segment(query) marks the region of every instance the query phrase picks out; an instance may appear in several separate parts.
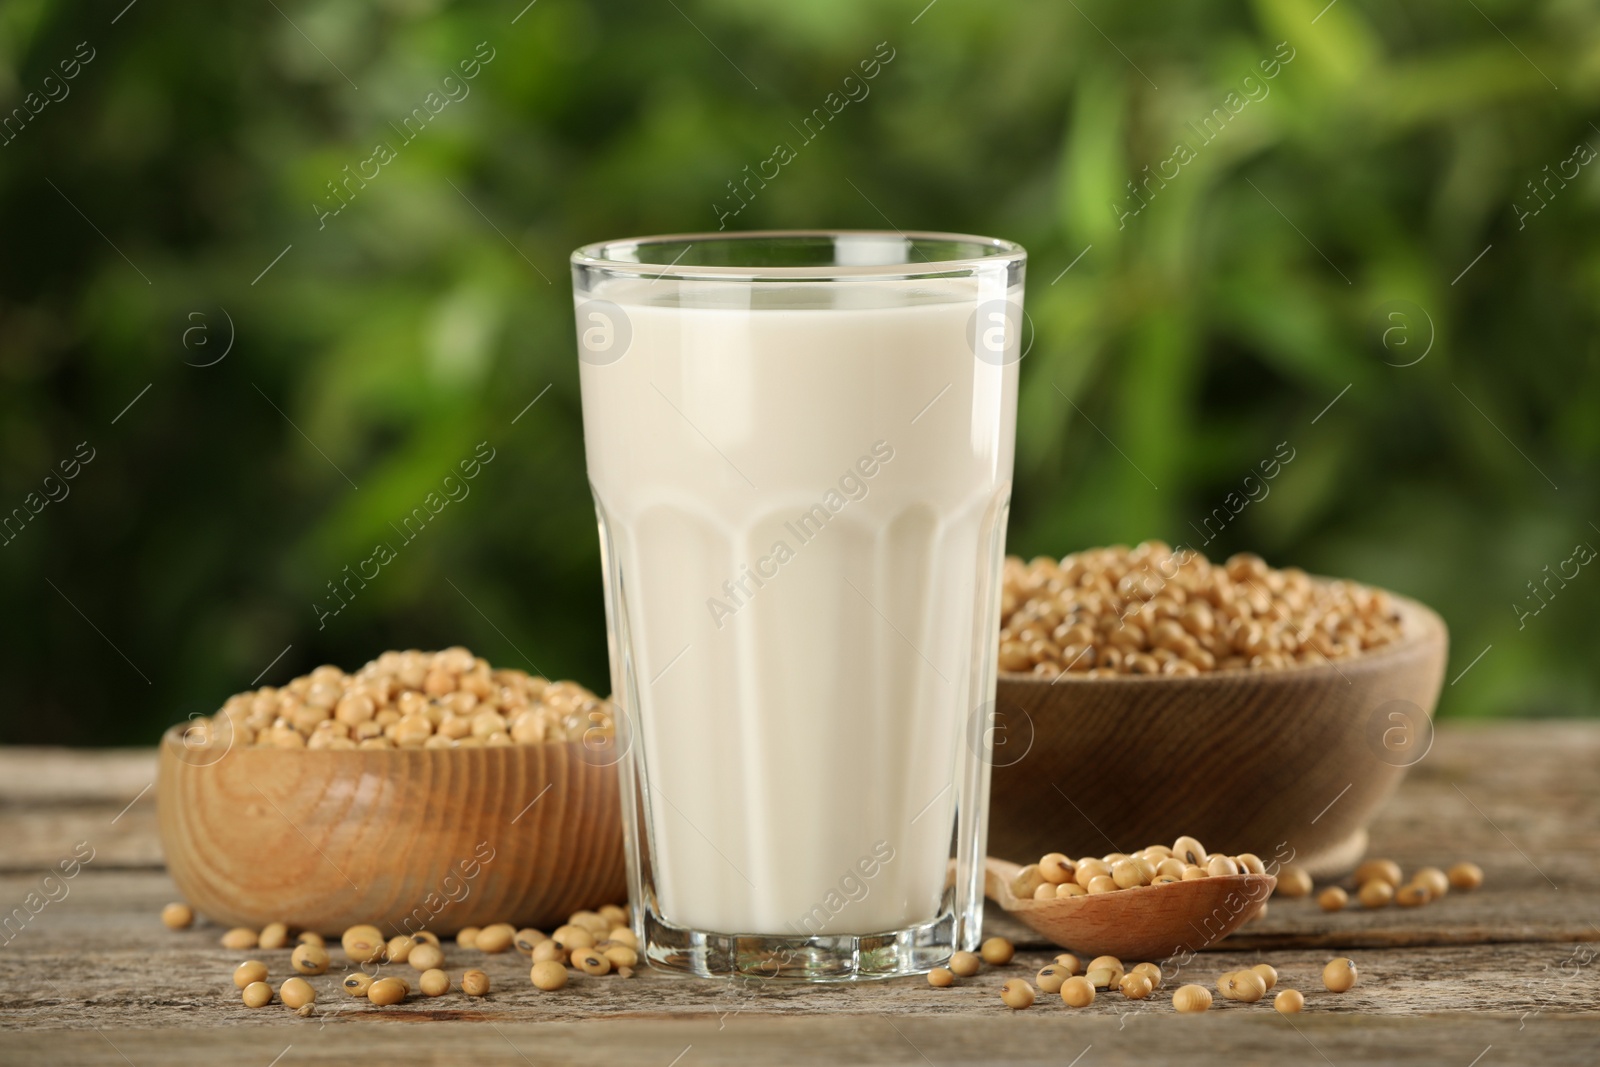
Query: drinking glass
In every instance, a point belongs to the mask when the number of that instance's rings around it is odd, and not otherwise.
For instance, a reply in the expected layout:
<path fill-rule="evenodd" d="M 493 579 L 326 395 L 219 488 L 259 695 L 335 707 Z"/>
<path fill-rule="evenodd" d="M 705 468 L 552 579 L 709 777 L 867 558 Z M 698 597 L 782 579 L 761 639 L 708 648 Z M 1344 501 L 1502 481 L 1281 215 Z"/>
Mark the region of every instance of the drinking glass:
<path fill-rule="evenodd" d="M 1012 242 L 952 234 L 842 231 L 683 235 L 603 242 L 572 255 L 586 457 L 601 539 L 630 891 L 641 954 L 654 965 L 698 974 L 831 980 L 922 973 L 979 942 L 1001 567 L 1011 484 L 1025 252 Z"/>

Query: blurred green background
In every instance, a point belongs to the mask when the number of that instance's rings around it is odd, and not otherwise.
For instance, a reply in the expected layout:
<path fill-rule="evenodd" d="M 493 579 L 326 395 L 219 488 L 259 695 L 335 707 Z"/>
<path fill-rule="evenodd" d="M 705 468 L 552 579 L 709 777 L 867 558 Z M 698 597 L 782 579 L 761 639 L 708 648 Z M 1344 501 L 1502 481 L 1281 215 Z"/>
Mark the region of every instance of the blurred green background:
<path fill-rule="evenodd" d="M 584 472 L 567 255 L 577 244 L 616 236 L 715 229 L 734 182 L 787 142 L 797 155 L 728 225 L 733 228 L 830 226 L 952 230 L 1012 237 L 1031 251 L 1027 305 L 1037 334 L 1024 364 L 1011 550 L 1028 555 L 1152 537 L 1380 583 L 1435 605 L 1454 630 L 1442 715 L 1594 715 L 1599 675 L 1600 571 L 1530 594 L 1582 542 L 1600 545 L 1594 473 L 1600 439 L 1595 317 L 1600 306 L 1600 167 L 1586 165 L 1600 139 L 1600 19 L 1592 2 L 1268 0 L 1206 4 L 819 0 L 783 5 L 713 0 L 443 4 L 431 0 L 93 3 L 5 0 L 0 23 L 0 510 L 14 517 L 1 546 L 0 742 L 137 743 L 255 681 L 280 683 L 325 661 L 353 668 L 384 649 L 465 644 L 492 659 L 607 689 L 598 550 Z M 495 452 L 481 474 L 338 615 L 320 620 L 314 605 L 483 441 Z M 1295 459 L 1208 544 L 1201 524 L 1283 441 Z M 871 81 L 845 82 L 862 61 L 892 53 Z M 796 128 L 819 107 L 829 122 L 809 143 Z M 399 123 L 421 105 L 428 121 L 407 141 Z"/>

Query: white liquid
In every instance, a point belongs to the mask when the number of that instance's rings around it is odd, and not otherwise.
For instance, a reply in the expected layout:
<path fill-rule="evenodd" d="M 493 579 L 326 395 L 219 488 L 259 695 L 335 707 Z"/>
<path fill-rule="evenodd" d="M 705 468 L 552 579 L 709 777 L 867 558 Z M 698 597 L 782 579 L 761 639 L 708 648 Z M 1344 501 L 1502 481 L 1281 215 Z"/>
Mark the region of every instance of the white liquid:
<path fill-rule="evenodd" d="M 647 820 L 657 902 L 666 921 L 706 932 L 793 935 L 882 933 L 933 919 L 941 907 L 970 716 L 992 693 L 992 671 L 981 669 L 997 594 L 987 578 L 1002 541 L 1013 463 L 1016 368 L 975 360 L 967 336 L 976 302 L 1007 294 L 966 279 L 922 284 L 925 304 L 816 310 L 649 306 L 650 283 L 612 281 L 577 301 L 600 297 L 622 306 L 632 326 L 626 355 L 607 365 L 582 364 L 581 381 L 588 470 L 611 545 L 610 580 L 624 598 L 635 692 L 615 676 L 616 698 L 631 709 L 648 781 Z"/>

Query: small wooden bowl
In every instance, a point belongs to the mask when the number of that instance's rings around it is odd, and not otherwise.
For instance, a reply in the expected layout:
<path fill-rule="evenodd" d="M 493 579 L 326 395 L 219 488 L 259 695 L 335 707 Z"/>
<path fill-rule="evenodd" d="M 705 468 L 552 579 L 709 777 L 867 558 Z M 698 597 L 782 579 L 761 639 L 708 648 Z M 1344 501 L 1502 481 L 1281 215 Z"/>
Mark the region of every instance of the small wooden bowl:
<path fill-rule="evenodd" d="M 390 934 L 422 928 L 444 936 L 467 926 L 503 921 L 548 929 L 576 910 L 626 900 L 619 794 L 613 752 L 586 751 L 577 742 L 434 750 L 334 751 L 188 748 L 176 727 L 161 740 L 157 792 L 158 820 L 168 868 L 183 897 L 201 913 L 223 924 L 257 927 L 277 920 L 299 929 L 336 935 L 355 923 L 373 923 Z"/>
<path fill-rule="evenodd" d="M 1352 867 L 1366 850 L 1366 825 L 1409 767 L 1424 756 L 1432 739 L 1431 718 L 1441 687 L 1447 652 L 1447 629 L 1437 614 L 1414 600 L 1393 596 L 1402 618 L 1402 640 L 1347 660 L 1275 670 L 1229 670 L 1192 677 L 1145 676 L 1093 679 L 1068 674 L 1054 683 L 1028 675 L 1000 675 L 995 719 L 1016 758 L 999 745 L 993 760 L 988 853 L 1028 863 L 1054 850 L 1076 855 L 1128 852 L 1191 834 L 1211 851 L 1257 853 L 1264 862 L 1296 863 L 1314 874 L 1333 874 Z"/>

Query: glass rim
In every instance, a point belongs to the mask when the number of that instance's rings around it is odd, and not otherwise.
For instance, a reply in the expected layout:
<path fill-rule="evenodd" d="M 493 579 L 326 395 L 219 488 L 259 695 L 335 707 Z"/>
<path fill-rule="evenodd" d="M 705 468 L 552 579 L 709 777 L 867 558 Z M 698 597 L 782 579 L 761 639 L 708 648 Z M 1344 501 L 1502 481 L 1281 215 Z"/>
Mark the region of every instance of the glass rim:
<path fill-rule="evenodd" d="M 958 276 L 985 270 L 1004 269 L 1026 262 L 1027 252 L 1020 244 L 1005 239 L 938 231 L 904 231 L 889 229 L 782 229 L 668 234 L 594 242 L 577 248 L 569 257 L 573 267 L 641 278 L 687 280 L 896 280 Z M 717 242 L 734 246 L 741 243 L 832 240 L 839 238 L 898 239 L 911 243 L 943 243 L 960 246 L 973 253 L 913 261 L 858 264 L 833 263 L 797 266 L 764 265 L 686 264 L 674 261 L 651 262 L 648 257 L 628 259 L 611 258 L 623 249 L 637 257 L 647 247 Z"/>

